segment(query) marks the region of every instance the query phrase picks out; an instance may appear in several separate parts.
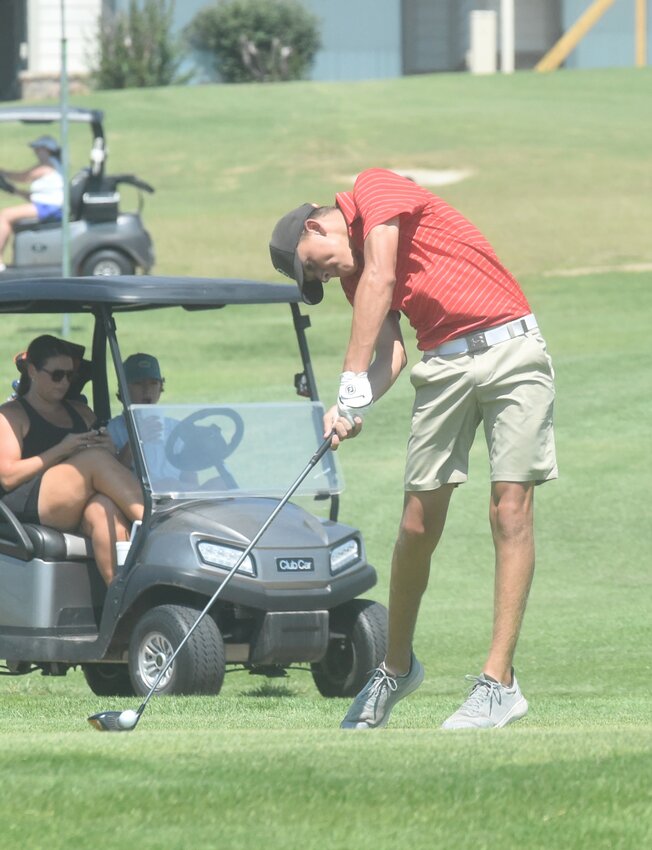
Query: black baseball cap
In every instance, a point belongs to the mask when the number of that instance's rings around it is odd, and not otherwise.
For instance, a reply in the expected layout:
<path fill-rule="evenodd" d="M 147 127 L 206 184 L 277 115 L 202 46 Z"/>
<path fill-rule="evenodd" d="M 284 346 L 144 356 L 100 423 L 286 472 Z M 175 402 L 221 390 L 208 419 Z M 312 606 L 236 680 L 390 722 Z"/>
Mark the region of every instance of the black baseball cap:
<path fill-rule="evenodd" d="M 279 220 L 273 231 L 270 242 L 270 256 L 275 269 L 281 273 L 295 280 L 298 285 L 305 303 L 313 305 L 319 303 L 323 298 L 323 286 L 321 281 L 311 279 L 305 280 L 303 266 L 297 255 L 296 250 L 304 229 L 305 222 L 309 218 L 316 208 L 314 204 L 306 203 L 288 213 Z"/>

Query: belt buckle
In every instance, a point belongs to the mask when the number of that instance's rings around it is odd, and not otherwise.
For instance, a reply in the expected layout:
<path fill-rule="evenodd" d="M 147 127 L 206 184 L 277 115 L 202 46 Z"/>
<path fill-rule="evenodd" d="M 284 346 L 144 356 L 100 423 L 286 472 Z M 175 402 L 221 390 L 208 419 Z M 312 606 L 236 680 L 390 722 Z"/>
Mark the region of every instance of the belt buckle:
<path fill-rule="evenodd" d="M 485 332 L 480 331 L 467 336 L 466 338 L 468 349 L 471 353 L 475 353 L 487 349 L 489 346 L 486 340 Z"/>

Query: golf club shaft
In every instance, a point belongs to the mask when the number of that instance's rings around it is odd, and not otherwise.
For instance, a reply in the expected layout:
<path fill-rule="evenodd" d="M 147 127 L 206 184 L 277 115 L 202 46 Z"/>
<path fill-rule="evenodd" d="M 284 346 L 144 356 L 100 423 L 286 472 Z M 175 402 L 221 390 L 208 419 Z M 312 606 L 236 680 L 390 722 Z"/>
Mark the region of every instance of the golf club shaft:
<path fill-rule="evenodd" d="M 332 432 L 321 444 L 306 466 L 281 499 L 263 525 L 252 539 L 235 564 L 230 570 L 198 616 L 182 640 L 159 672 L 157 677 L 137 711 L 138 719 L 139 719 L 161 680 L 204 617 L 209 611 L 223 590 L 283 507 L 292 496 L 311 470 L 324 455 L 331 445 L 333 434 Z"/>

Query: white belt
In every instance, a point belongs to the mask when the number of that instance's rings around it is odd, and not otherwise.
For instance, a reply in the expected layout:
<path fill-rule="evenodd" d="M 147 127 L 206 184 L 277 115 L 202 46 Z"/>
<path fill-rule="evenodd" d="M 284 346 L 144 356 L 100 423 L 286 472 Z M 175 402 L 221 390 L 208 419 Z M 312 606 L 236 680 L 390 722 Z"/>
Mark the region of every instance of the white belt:
<path fill-rule="evenodd" d="M 451 355 L 465 353 L 473 353 L 485 350 L 490 347 L 516 337 L 523 335 L 529 331 L 537 329 L 537 322 L 534 314 L 529 314 L 520 318 L 499 326 L 483 330 L 476 331 L 468 335 L 450 340 L 431 350 L 424 352 L 424 356 L 432 356 Z"/>

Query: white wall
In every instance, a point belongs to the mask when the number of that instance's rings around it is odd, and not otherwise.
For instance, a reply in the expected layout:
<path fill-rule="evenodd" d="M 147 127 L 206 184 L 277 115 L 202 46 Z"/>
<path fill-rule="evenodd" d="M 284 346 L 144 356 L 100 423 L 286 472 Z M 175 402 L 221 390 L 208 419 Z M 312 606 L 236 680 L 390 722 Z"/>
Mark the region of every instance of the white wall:
<path fill-rule="evenodd" d="M 61 0 L 28 0 L 28 54 L 27 71 L 33 74 L 59 73 L 61 64 Z M 102 0 L 64 0 L 67 47 L 67 64 L 69 73 L 83 73 L 88 71 L 88 59 L 92 49 L 102 4 Z"/>

